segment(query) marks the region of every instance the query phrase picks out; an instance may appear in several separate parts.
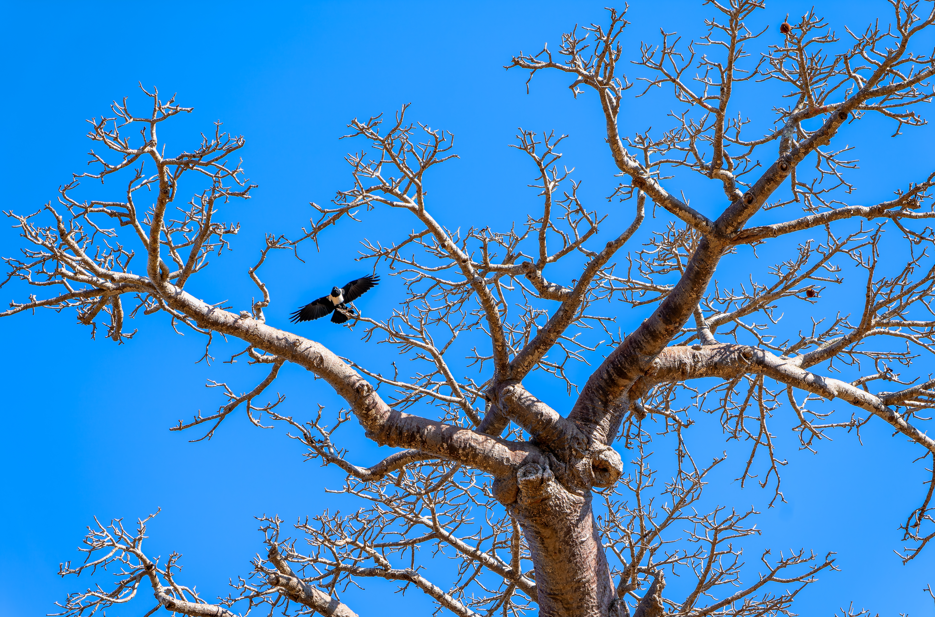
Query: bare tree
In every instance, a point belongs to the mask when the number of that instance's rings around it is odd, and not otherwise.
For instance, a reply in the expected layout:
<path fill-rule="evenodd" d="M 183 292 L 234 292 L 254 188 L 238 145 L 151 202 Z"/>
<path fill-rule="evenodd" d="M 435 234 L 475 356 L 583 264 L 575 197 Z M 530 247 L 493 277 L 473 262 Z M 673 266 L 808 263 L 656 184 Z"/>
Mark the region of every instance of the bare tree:
<path fill-rule="evenodd" d="M 168 154 L 156 135 L 162 123 L 190 110 L 149 91 L 152 112 L 138 116 L 126 101 L 112 104 L 113 115 L 90 121 L 94 168 L 60 189 L 58 203 L 29 216 L 9 213 L 25 241 L 20 258 L 5 257 L 11 279 L 43 289 L 0 315 L 7 316 L 40 308 L 77 310 L 79 321 L 121 343 L 132 337 L 126 317 L 165 312 L 176 330 L 203 333 L 209 355 L 216 334 L 244 343 L 235 354 L 260 367 L 259 384 L 243 393 L 221 382 L 222 406 L 174 427 L 207 437 L 238 408 L 254 423 L 280 422 L 314 459 L 347 472 L 342 491 L 364 504 L 352 515 L 323 512 L 286 529 L 278 517 L 262 517 L 266 548 L 227 598 L 208 602 L 179 580 L 178 554 L 161 563 L 143 548 L 148 517 L 129 529 L 119 520 L 89 528 L 81 565 L 62 564 L 61 575 L 110 571 L 108 582 L 66 598 L 60 615 L 85 615 L 144 596 L 173 613 L 196 616 L 268 613 L 354 615 L 342 599 L 344 589 L 380 577 L 421 591 L 458 616 L 538 612 L 543 615 L 788 615 L 796 595 L 834 562 L 805 551 L 760 555 L 759 576 L 742 583 L 743 539 L 755 533 L 752 511 L 698 510 L 709 475 L 724 459 L 698 464 L 689 452 L 695 415 L 717 415 L 726 437 L 750 444 L 743 482 L 765 465 L 763 483 L 780 499 L 780 466 L 769 423 L 779 408 L 796 416 L 801 447 L 812 448 L 834 431 L 856 432 L 868 422 L 886 422 L 931 467 L 935 441 L 925 433 L 935 395 L 932 374 L 934 264 L 931 257 L 934 173 L 907 186 L 892 186 L 893 199 L 870 205 L 850 205 L 852 162 L 837 137 L 842 128 L 878 114 L 893 121 L 895 130 L 924 124 L 916 109 L 932 99 L 933 57 L 916 53 L 912 42 L 935 21 L 935 8 L 892 0 L 891 26 L 848 32 L 845 46 L 813 12 L 767 36 L 744 25 L 762 1 L 732 0 L 728 5 L 711 1 L 707 35 L 685 46 L 672 33 L 642 47 L 632 83 L 622 74 L 624 14 L 610 9 L 608 21 L 564 34 L 557 50 L 513 57 L 511 69 L 567 73 L 573 92 L 601 105 L 608 146 L 622 180 L 610 203 L 620 202 L 633 222 L 596 240 L 606 214 L 585 206 L 558 150 L 563 137 L 520 131 L 515 146 L 528 158 L 542 210 L 506 230 L 449 230 L 432 216 L 430 169 L 454 157 L 450 134 L 408 121 L 405 112 L 350 123 L 350 136 L 368 150 L 347 156 L 354 181 L 295 238 L 269 236 L 249 276 L 259 295 L 248 309 L 238 311 L 198 298 L 186 289 L 207 270 L 210 255 L 227 247 L 238 226 L 218 220 L 229 200 L 248 198 L 252 187 L 234 157 L 245 141 L 215 129 L 191 152 Z M 259 271 L 271 254 L 317 243 L 323 232 L 376 208 L 394 210 L 415 228 L 406 236 L 365 239 L 363 261 L 403 281 L 407 294 L 399 307 L 372 317 L 358 313 L 348 326 L 363 329 L 365 340 L 393 347 L 406 365 L 375 366 L 265 322 L 271 297 Z M 286 414 L 268 391 L 287 361 L 322 379 L 346 401 L 347 409 L 300 417 Z M 641 96 L 656 86 L 672 93 L 671 129 L 630 133 L 620 108 L 626 90 Z M 745 283 L 717 271 L 723 256 L 787 241 L 788 257 Z M 397 449 L 371 468 L 356 465 L 338 443 L 337 430 L 354 417 L 372 441 Z M 904 524 L 907 562 L 935 538 L 932 479 Z M 772 127 L 756 128 L 729 104 L 736 87 L 778 92 Z M 675 186 L 693 172 L 715 182 L 724 195 L 712 218 L 693 208 Z M 523 384 L 534 371 L 554 378 L 578 395 L 571 409 L 553 410 Z M 842 299 L 837 315 L 820 315 L 814 300 L 833 286 L 847 284 L 843 263 L 859 274 L 860 295 Z M 608 299 L 652 312 L 633 332 L 618 334 Z M 114 198 L 77 198 L 83 178 L 121 187 Z M 453 578 L 438 581 L 425 567 L 438 554 L 457 560 Z M 671 447 L 671 476 L 663 482 L 651 447 Z M 787 309 L 811 315 L 807 328 L 780 322 Z M 602 363 L 577 387 L 578 363 L 596 358 Z M 751 224 L 756 213 L 782 207 L 780 222 Z M 578 270 L 562 282 L 546 275 L 559 261 Z M 666 576 L 679 572 L 687 592 L 667 593 Z M 882 257 L 882 249 L 909 256 L 897 264 Z M 634 462 L 626 475 L 617 443 Z"/>

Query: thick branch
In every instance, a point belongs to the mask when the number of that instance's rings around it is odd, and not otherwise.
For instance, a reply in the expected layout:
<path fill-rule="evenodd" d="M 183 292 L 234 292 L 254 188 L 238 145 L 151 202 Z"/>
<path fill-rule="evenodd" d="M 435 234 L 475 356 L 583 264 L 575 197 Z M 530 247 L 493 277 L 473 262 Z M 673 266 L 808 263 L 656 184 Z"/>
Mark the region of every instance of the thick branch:
<path fill-rule="evenodd" d="M 168 284 L 166 298 L 169 305 L 190 318 L 201 327 L 239 338 L 257 348 L 299 365 L 322 378 L 343 398 L 349 403 L 354 413 L 371 438 L 379 444 L 415 449 L 486 471 L 495 476 L 507 474 L 536 449 L 527 444 L 511 443 L 451 425 L 396 411 L 389 407 L 360 375 L 323 345 L 267 325 L 248 316 L 238 316 L 209 305 L 181 290 Z"/>
<path fill-rule="evenodd" d="M 348 606 L 320 590 L 306 583 L 299 578 L 279 552 L 276 545 L 272 544 L 268 553 L 269 559 L 279 572 L 270 574 L 266 579 L 269 585 L 280 589 L 287 598 L 310 608 L 328 617 L 357 617 L 356 613 L 351 610 Z"/>
<path fill-rule="evenodd" d="M 900 400 L 896 395 L 878 396 L 858 387 L 836 379 L 819 375 L 801 368 L 796 358 L 782 358 L 763 350 L 742 345 L 723 344 L 703 347 L 670 347 L 658 355 L 647 372 L 646 378 L 648 383 L 657 383 L 716 377 L 729 380 L 748 373 L 761 374 L 787 385 L 830 399 L 839 398 L 884 420 L 898 431 L 935 454 L 935 440 L 907 422 L 899 413 L 887 406 L 887 400 Z"/>

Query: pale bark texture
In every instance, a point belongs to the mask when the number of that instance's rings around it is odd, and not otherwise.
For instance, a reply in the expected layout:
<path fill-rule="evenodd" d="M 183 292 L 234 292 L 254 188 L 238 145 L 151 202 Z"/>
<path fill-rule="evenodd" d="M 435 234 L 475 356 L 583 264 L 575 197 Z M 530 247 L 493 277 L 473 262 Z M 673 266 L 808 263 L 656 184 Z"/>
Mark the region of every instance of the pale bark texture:
<path fill-rule="evenodd" d="M 229 201 L 248 199 L 252 188 L 236 158 L 245 140 L 214 130 L 193 152 L 167 152 L 156 133 L 162 124 L 190 110 L 151 91 L 145 114 L 125 101 L 91 124 L 92 168 L 61 188 L 58 201 L 31 215 L 7 213 L 24 238 L 19 255 L 6 257 L 6 285 L 38 288 L 0 315 L 7 317 L 41 308 L 77 310 L 78 321 L 122 344 L 132 337 L 135 317 L 162 312 L 177 330 L 205 334 L 209 354 L 216 334 L 243 343 L 237 356 L 257 366 L 257 380 L 243 392 L 212 382 L 227 398 L 214 414 L 199 415 L 174 427 L 204 439 L 235 416 L 286 426 L 311 457 L 348 474 L 342 491 L 365 506 L 353 514 L 315 513 L 289 529 L 275 516 L 262 518 L 266 545 L 227 598 L 207 600 L 179 581 L 177 554 L 162 563 L 144 551 L 145 518 L 131 531 L 117 521 L 88 528 L 82 565 L 62 564 L 61 574 L 120 573 L 62 602 L 61 615 L 86 615 L 131 601 L 184 615 L 310 614 L 349 617 L 359 613 L 342 598 L 347 587 L 381 577 L 430 596 L 440 609 L 460 616 L 537 614 L 550 617 L 793 615 L 795 596 L 834 563 L 803 550 L 761 554 L 758 574 L 741 581 L 743 538 L 756 533 L 753 511 L 698 510 L 709 475 L 724 459 L 697 465 L 691 453 L 693 413 L 719 416 L 724 439 L 745 440 L 751 447 L 741 483 L 754 478 L 780 500 L 780 465 L 768 423 L 775 413 L 795 414 L 801 447 L 814 448 L 830 434 L 882 422 L 917 448 L 920 465 L 931 466 L 935 451 L 928 415 L 935 406 L 932 232 L 934 172 L 907 186 L 891 186 L 892 200 L 874 204 L 849 204 L 851 164 L 838 133 L 880 115 L 897 131 L 923 124 L 919 106 L 932 100 L 933 59 L 916 41 L 935 21 L 932 3 L 891 3 L 887 20 L 838 40 L 813 12 L 767 31 L 751 31 L 745 23 L 762 5 L 755 0 L 710 3 L 709 33 L 691 45 L 665 32 L 634 58 L 623 56 L 624 12 L 611 10 L 596 24 L 576 28 L 537 54 L 514 56 L 508 68 L 533 80 L 538 72 L 564 73 L 578 102 L 600 111 L 620 183 L 608 206 L 627 215 L 618 229 L 583 202 L 558 150 L 563 136 L 520 131 L 516 143 L 542 208 L 508 229 L 449 229 L 433 216 L 432 169 L 455 157 L 450 134 L 409 121 L 405 107 L 393 116 L 351 121 L 349 138 L 361 154 L 347 155 L 352 181 L 296 238 L 270 236 L 248 276 L 258 295 L 252 305 L 233 309 L 195 295 L 188 283 L 209 273 L 209 255 L 230 247 L 236 224 L 222 221 Z M 411 234 L 362 238 L 362 262 L 406 291 L 402 301 L 376 303 L 344 325 L 397 350 L 401 361 L 388 369 L 317 343 L 310 328 L 279 329 L 265 318 L 272 299 L 260 270 L 274 253 L 295 253 L 338 226 L 346 236 L 375 208 L 397 213 Z M 287 413 L 270 388 L 287 362 L 308 371 L 309 390 L 329 388 L 345 400 L 345 410 Z M 796 248 L 765 279 L 730 288 L 719 277 L 724 257 L 782 240 Z M 622 99 L 660 88 L 671 94 L 673 125 L 660 132 L 620 113 Z M 935 538 L 933 481 L 929 479 L 903 526 L 907 562 Z M 352 418 L 389 454 L 373 467 L 359 466 L 341 446 L 339 429 Z M 748 127 L 731 93 L 760 87 L 782 90 L 784 98 L 760 103 L 775 116 L 768 131 Z M 862 296 L 831 317 L 810 314 L 815 302 L 845 280 L 842 263 L 859 272 Z M 677 180 L 695 174 L 718 186 L 719 203 L 693 209 Z M 534 373 L 564 385 L 577 399 L 566 409 L 553 409 L 526 379 Z M 607 312 L 618 305 L 646 311 L 646 319 L 622 335 Z M 435 552 L 457 559 L 455 580 L 435 580 L 428 566 Z M 658 484 L 651 451 L 674 460 L 672 476 Z M 750 222 L 759 212 L 780 208 L 783 220 L 770 224 Z M 102 182 L 123 191 L 118 198 L 94 198 Z M 782 314 L 810 315 L 789 330 Z M 575 276 L 560 275 L 559 263 L 577 264 Z M 576 384 L 586 358 L 599 360 Z M 883 248 L 906 259 L 883 263 Z"/>

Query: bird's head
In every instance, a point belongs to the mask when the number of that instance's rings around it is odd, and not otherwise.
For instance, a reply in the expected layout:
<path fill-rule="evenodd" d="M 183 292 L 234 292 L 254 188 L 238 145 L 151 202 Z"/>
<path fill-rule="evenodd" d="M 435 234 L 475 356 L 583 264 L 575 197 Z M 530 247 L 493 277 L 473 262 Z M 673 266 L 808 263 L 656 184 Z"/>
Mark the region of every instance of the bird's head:
<path fill-rule="evenodd" d="M 333 287 L 331 294 L 331 296 L 336 298 L 340 296 L 342 294 L 342 290 L 338 287 Z"/>

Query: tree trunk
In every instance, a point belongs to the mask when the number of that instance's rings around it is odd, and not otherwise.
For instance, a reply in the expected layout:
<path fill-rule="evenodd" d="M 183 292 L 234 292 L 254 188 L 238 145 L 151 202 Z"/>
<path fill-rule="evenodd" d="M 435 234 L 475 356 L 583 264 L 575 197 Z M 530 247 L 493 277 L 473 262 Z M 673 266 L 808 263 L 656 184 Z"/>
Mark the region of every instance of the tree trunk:
<path fill-rule="evenodd" d="M 531 463 L 522 467 L 517 474 L 517 498 L 510 508 L 523 530 L 534 565 L 540 613 L 541 617 L 603 617 L 616 614 L 614 587 L 592 511 L 591 491 L 570 491 L 558 482 L 547 464 Z"/>

